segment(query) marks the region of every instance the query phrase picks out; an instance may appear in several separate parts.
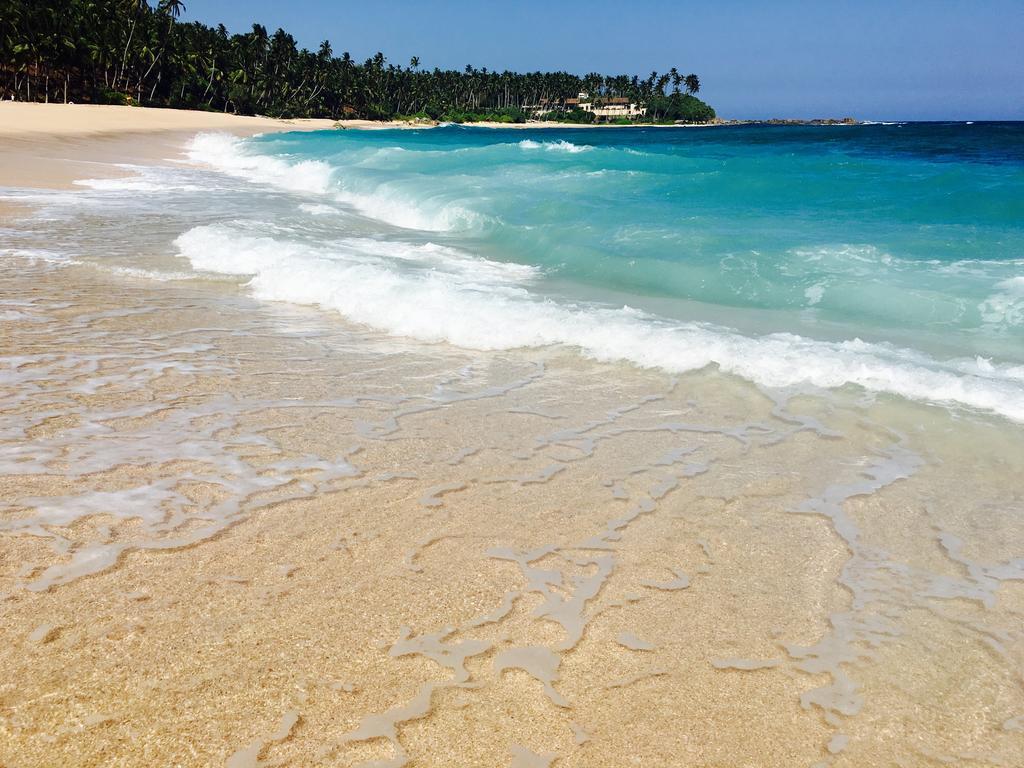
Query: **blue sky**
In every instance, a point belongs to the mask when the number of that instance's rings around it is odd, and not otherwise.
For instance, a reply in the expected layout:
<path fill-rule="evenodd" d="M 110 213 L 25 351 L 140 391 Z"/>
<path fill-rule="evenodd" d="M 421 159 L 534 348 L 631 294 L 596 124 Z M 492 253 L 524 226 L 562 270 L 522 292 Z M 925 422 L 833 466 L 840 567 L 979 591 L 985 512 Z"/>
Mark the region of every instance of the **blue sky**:
<path fill-rule="evenodd" d="M 407 66 L 410 56 L 419 55 L 423 67 L 461 68 L 468 63 L 493 69 L 546 70 L 639 74 L 674 67 L 701 75 L 704 96 L 722 116 L 739 118 L 852 116 L 865 119 L 1024 119 L 1024 0 L 891 0 L 817 0 L 778 0 L 774 2 L 623 0 L 558 0 L 493 3 L 483 0 L 417 1 L 281 0 L 189 0 L 185 19 L 225 24 L 231 32 L 246 31 L 255 20 L 273 30 L 280 26 L 293 34 L 303 46 L 314 48 L 324 37 L 331 40 L 337 54 L 346 50 L 361 61 L 380 49 L 389 59 Z"/>

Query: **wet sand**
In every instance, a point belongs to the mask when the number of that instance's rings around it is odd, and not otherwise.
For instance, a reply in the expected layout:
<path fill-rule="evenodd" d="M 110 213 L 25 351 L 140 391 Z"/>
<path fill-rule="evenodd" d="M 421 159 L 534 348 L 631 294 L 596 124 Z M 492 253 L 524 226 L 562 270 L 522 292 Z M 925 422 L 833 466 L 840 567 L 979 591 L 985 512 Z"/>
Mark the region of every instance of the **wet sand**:
<path fill-rule="evenodd" d="M 0 265 L 0 765 L 397 766 L 1017 766 L 1024 761 L 1024 430 L 1009 422 L 850 391 L 785 396 L 709 370 L 679 377 L 586 360 L 565 349 L 483 353 L 388 338 L 310 308 L 258 303 L 234 282 L 141 280 L 76 263 L 52 264 L 21 241 Z M 23 230 L 32 208 L 7 201 L 0 208 L 0 232 Z"/>

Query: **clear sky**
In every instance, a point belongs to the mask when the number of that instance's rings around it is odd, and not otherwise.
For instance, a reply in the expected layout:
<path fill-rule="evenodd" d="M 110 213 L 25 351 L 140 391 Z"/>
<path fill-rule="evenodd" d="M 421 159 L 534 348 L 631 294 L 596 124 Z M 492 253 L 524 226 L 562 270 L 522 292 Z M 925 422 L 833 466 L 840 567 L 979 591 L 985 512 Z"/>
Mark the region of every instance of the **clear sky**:
<path fill-rule="evenodd" d="M 863 119 L 1024 119 L 1024 0 L 776 0 L 772 2 L 741 2 L 737 0 L 525 0 L 499 3 L 475 0 L 188 0 L 184 19 L 225 24 L 231 32 L 247 31 L 255 20 L 273 30 L 281 26 L 311 49 L 327 37 L 338 55 L 345 50 L 361 61 L 379 50 L 396 63 L 407 65 L 411 56 L 420 56 L 422 67 L 461 68 L 468 64 L 491 69 L 538 70 L 640 74 L 676 68 L 701 76 L 704 97 L 726 118 L 854 116 Z"/>

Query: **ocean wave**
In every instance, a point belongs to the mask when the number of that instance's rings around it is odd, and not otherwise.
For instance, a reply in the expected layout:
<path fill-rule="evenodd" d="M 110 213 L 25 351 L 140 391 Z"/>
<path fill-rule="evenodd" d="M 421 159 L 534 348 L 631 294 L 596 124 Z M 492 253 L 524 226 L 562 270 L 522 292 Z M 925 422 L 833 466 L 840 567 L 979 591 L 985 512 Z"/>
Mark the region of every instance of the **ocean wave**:
<path fill-rule="evenodd" d="M 486 218 L 461 204 L 441 199 L 417 199 L 386 183 L 377 184 L 369 189 L 350 186 L 356 182 L 341 178 L 332 165 L 324 160 L 297 160 L 260 154 L 242 139 L 227 134 L 207 133 L 196 136 L 190 143 L 187 150 L 190 160 L 207 165 L 230 175 L 292 192 L 328 197 L 349 206 L 361 215 L 401 228 L 430 232 L 464 231 L 477 228 L 486 224 Z"/>
<path fill-rule="evenodd" d="M 327 162 L 316 160 L 305 160 L 291 163 L 284 159 L 245 151 L 245 141 L 229 134 L 213 133 L 204 133 L 196 136 L 187 146 L 187 155 L 191 161 L 208 165 L 231 175 L 253 181 L 268 184 L 291 191 L 318 194 L 326 194 L 330 189 L 333 170 Z"/>
<path fill-rule="evenodd" d="M 487 218 L 460 204 L 442 201 L 416 200 L 399 190 L 385 184 L 379 186 L 373 191 L 352 190 L 340 188 L 333 191 L 333 198 L 350 206 L 362 215 L 397 227 L 425 232 L 455 232 L 477 229 L 485 225 Z"/>
<path fill-rule="evenodd" d="M 338 311 L 348 319 L 396 335 L 484 350 L 560 345 L 575 348 L 597 361 L 627 361 L 639 366 L 681 373 L 713 365 L 768 388 L 811 387 L 832 388 L 853 384 L 875 392 L 993 412 L 1024 422 L 1024 395 L 1020 369 L 977 360 L 939 361 L 912 350 L 858 340 L 826 343 L 785 332 L 753 337 L 711 325 L 673 322 L 631 308 L 555 300 L 532 293 L 529 282 L 538 275 L 534 268 L 485 260 L 440 245 L 398 243 L 367 238 L 317 244 L 278 235 L 253 235 L 254 222 L 196 227 L 177 238 L 177 247 L 196 269 L 251 276 L 249 287 L 258 298 L 314 305 Z"/>
<path fill-rule="evenodd" d="M 314 243 L 281 237 L 278 227 L 266 226 L 261 233 L 256 221 L 193 227 L 175 240 L 180 255 L 188 259 L 194 269 L 260 278 L 272 271 L 294 269 L 300 281 L 302 269 L 327 267 L 335 272 L 331 291 L 338 288 L 337 280 L 356 276 L 347 270 L 355 270 L 361 274 L 372 268 L 382 275 L 388 272 L 411 282 L 434 283 L 460 288 L 487 290 L 523 286 L 541 276 L 542 270 L 535 266 L 494 261 L 477 257 L 448 246 L 432 243 L 411 243 L 364 237 L 350 237 L 326 242 Z M 358 293 L 359 285 L 348 286 Z"/>

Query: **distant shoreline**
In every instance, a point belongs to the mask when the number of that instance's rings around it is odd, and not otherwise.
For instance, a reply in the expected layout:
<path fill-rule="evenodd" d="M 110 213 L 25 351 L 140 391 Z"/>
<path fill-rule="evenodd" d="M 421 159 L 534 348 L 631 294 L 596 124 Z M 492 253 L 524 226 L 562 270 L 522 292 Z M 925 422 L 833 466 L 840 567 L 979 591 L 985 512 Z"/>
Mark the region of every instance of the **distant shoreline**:
<path fill-rule="evenodd" d="M 50 104 L 0 101 L 0 185 L 31 187 L 69 187 L 76 178 L 120 175 L 126 171 L 117 164 L 162 162 L 178 156 L 183 143 L 199 132 L 220 131 L 244 137 L 273 132 L 332 130 L 424 129 L 448 125 L 435 121 L 393 121 L 310 119 L 284 119 L 195 110 L 88 104 Z M 708 128 L 745 125 L 858 125 L 852 118 L 804 120 L 718 120 L 708 123 L 642 124 L 620 125 L 534 121 L 522 123 L 476 122 L 458 125 L 490 129 L 576 130 L 606 128 Z"/>
<path fill-rule="evenodd" d="M 531 120 L 521 123 L 509 123 L 485 121 L 458 123 L 447 123 L 440 121 L 383 121 L 366 126 L 361 125 L 373 121 L 336 121 L 337 126 L 343 128 L 368 128 L 381 127 L 424 128 L 439 127 L 447 125 L 460 125 L 470 127 L 523 129 L 539 129 L 548 128 L 571 129 L 610 128 L 702 128 L 749 125 L 809 126 L 836 125 L 861 125 L 861 121 L 851 117 L 842 118 L 816 118 L 810 119 L 788 118 L 775 118 L 760 120 L 716 119 L 708 122 L 694 123 L 679 122 L 669 123 L 580 123 Z M 360 125 L 351 125 L 347 123 L 360 123 Z"/>
<path fill-rule="evenodd" d="M 513 129 L 702 128 L 743 125 L 844 125 L 859 124 L 854 118 L 832 119 L 715 120 L 707 123 L 637 123 L 625 125 L 609 123 L 578 123 L 551 121 L 530 121 L 522 123 L 489 122 L 445 123 L 438 121 L 423 121 L 308 118 L 285 119 L 196 110 L 109 105 L 41 103 L 4 101 L 0 103 L 0 157 L 4 154 L 4 144 L 29 138 L 85 136 L 112 138 L 129 134 L 182 133 L 205 131 L 224 131 L 243 136 L 271 132 L 342 129 L 348 130 L 415 129 L 432 128 L 451 124 L 492 129 Z"/>

